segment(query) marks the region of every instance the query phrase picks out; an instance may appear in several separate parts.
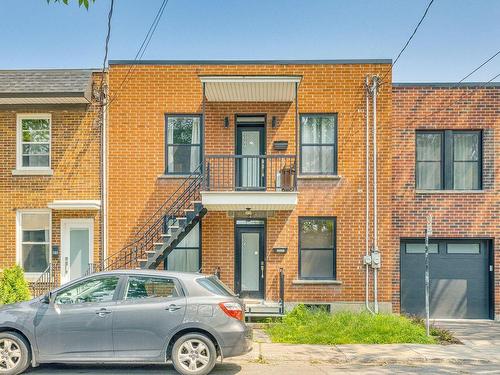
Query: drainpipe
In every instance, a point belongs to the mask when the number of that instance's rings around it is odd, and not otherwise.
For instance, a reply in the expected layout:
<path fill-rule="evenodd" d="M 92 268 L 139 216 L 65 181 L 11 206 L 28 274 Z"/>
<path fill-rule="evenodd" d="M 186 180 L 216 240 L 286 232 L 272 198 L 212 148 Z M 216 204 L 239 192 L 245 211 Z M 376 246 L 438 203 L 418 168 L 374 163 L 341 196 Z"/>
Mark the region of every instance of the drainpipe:
<path fill-rule="evenodd" d="M 100 155 L 100 174 L 99 178 L 100 186 L 100 199 L 101 203 L 100 212 L 100 236 L 101 240 L 100 253 L 100 265 L 104 266 L 104 261 L 107 256 L 107 179 L 107 144 L 106 146 L 107 139 L 106 135 L 107 129 L 108 92 L 108 85 L 105 81 L 102 92 L 99 93 L 104 97 L 100 98 L 101 112 L 100 141 L 100 147 L 99 151 Z M 107 81 L 107 74 L 103 72 L 101 79 Z"/>
<path fill-rule="evenodd" d="M 374 301 L 374 312 L 379 313 L 378 294 L 378 270 L 380 266 L 380 256 L 378 246 L 378 211 L 377 180 L 377 110 L 378 76 L 373 77 L 372 95 L 373 103 L 372 102 L 373 112 L 373 239 L 373 246 L 371 258 L 373 271 Z"/>
<path fill-rule="evenodd" d="M 365 177 L 365 185 L 366 200 L 365 209 L 365 255 L 364 259 L 365 271 L 365 306 L 366 310 L 373 314 L 373 310 L 370 308 L 369 299 L 369 284 L 371 260 L 370 253 L 369 235 L 370 227 L 369 221 L 370 219 L 370 203 L 369 180 L 369 170 L 370 172 L 369 163 L 369 132 L 369 97 L 370 93 L 369 82 L 369 78 L 367 75 L 365 83 L 365 118 L 366 122 L 365 127 Z"/>

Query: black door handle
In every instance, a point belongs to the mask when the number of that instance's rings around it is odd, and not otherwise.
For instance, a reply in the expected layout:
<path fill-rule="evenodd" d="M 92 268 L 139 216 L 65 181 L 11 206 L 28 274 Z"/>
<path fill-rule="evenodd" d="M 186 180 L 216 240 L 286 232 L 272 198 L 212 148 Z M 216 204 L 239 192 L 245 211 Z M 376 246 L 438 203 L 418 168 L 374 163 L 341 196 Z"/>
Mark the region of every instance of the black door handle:
<path fill-rule="evenodd" d="M 174 305 L 176 304 L 172 304 L 170 305 L 165 309 L 169 311 L 169 312 L 173 312 L 178 310 L 182 308 L 182 306 Z"/>
<path fill-rule="evenodd" d="M 103 317 L 107 315 L 112 313 L 113 312 L 104 308 L 101 309 L 96 311 L 96 314 L 101 317 Z"/>

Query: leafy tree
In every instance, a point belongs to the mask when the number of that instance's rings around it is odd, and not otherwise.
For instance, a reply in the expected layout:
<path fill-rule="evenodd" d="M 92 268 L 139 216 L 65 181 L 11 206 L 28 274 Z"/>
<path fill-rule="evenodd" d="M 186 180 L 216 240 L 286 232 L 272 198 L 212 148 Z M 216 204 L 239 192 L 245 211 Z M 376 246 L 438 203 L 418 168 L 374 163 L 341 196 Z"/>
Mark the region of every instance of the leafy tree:
<path fill-rule="evenodd" d="M 81 8 L 82 4 L 86 9 L 88 9 L 91 2 L 93 3 L 96 1 L 94 0 L 78 0 L 79 5 Z M 67 5 L 68 5 L 69 1 L 70 0 L 47 0 L 47 3 L 49 3 L 52 1 L 55 3 L 61 2 Z"/>
<path fill-rule="evenodd" d="M 4 304 L 8 304 L 28 300 L 31 298 L 29 289 L 28 284 L 24 277 L 24 272 L 20 266 L 17 265 L 13 267 L 8 269 L 4 269 L 0 276 L 0 305 Z"/>

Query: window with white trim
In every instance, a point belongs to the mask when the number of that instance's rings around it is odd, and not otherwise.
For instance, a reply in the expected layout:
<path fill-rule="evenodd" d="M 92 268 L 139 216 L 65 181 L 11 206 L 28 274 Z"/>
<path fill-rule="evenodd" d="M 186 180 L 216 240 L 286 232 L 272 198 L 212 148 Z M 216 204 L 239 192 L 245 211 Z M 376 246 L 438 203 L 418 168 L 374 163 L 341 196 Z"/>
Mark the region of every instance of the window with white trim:
<path fill-rule="evenodd" d="M 51 114 L 17 114 L 17 169 L 49 169 L 51 162 Z"/>
<path fill-rule="evenodd" d="M 48 267 L 50 260 L 50 211 L 33 211 L 31 212 L 18 212 L 18 262 L 26 273 L 41 273 Z"/>

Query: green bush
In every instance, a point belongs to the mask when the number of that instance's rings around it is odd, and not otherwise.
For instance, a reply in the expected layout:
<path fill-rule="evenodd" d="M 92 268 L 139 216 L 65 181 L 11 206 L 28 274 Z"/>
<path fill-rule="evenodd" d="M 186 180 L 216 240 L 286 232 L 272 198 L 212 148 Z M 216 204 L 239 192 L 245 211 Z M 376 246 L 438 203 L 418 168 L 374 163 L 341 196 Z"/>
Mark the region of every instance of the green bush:
<path fill-rule="evenodd" d="M 347 311 L 337 312 L 332 314 L 322 309 L 309 309 L 302 305 L 300 305 L 285 315 L 281 323 L 271 325 L 267 330 L 273 342 L 304 344 L 325 344 L 329 345 L 340 344 L 377 344 L 416 343 L 429 344 L 437 342 L 434 338 L 426 336 L 425 328 L 420 325 L 416 324 L 406 317 L 392 314 L 381 314 L 373 315 L 367 312 L 356 313 Z"/>
<path fill-rule="evenodd" d="M 7 304 L 29 300 L 31 298 L 29 289 L 28 284 L 24 277 L 24 273 L 21 267 L 17 265 L 13 267 L 8 269 L 4 269 L 0 276 L 0 305 Z"/>

